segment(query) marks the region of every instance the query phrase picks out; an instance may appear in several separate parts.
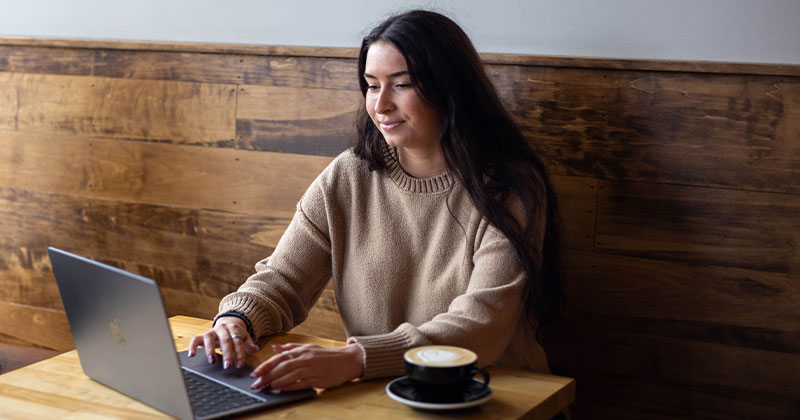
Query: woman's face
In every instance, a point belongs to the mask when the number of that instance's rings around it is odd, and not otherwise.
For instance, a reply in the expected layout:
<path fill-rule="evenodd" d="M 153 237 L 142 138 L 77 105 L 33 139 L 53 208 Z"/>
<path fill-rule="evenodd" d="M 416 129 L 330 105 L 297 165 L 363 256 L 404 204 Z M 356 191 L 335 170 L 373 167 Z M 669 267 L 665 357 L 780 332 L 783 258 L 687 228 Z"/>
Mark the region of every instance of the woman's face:
<path fill-rule="evenodd" d="M 393 44 L 386 42 L 378 42 L 371 45 L 367 53 L 364 76 L 368 86 L 366 94 L 366 109 L 372 120 L 379 129 L 390 146 L 400 148 L 440 151 L 441 143 L 441 122 L 438 113 L 420 96 L 412 83 L 404 57 Z"/>

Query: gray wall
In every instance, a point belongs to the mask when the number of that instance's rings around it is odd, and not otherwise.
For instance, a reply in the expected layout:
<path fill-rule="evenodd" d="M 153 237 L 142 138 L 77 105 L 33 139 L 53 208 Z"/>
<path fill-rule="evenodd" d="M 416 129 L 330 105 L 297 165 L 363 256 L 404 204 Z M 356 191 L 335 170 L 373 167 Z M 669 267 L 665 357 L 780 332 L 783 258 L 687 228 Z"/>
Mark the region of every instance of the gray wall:
<path fill-rule="evenodd" d="M 462 25 L 472 37 L 480 51 L 552 55 L 656 59 L 673 59 L 800 64 L 800 0 L 494 0 L 393 1 L 389 0 L 295 0 L 143 0 L 123 2 L 107 0 L 0 0 L 0 35 L 257 44 L 356 47 L 362 34 L 389 12 L 411 7 L 428 7 L 447 13 Z"/>

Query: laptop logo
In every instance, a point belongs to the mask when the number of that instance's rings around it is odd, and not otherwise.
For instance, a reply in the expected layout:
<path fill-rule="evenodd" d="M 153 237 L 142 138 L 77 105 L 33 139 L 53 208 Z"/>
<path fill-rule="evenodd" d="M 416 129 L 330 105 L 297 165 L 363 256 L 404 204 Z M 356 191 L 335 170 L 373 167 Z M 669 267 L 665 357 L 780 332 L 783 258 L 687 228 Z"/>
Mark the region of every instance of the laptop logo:
<path fill-rule="evenodd" d="M 124 346 L 126 344 L 126 340 L 124 336 L 122 328 L 115 317 L 110 323 L 110 330 L 115 339 L 119 344 Z"/>

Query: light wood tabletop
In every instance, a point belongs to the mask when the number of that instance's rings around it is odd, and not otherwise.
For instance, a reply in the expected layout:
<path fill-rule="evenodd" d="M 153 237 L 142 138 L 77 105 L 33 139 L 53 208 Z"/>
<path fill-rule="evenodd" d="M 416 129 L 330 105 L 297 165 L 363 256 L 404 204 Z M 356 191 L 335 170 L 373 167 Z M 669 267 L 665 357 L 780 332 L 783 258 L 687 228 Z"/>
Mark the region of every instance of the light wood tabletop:
<path fill-rule="evenodd" d="M 490 401 L 479 407 L 443 413 L 413 409 L 391 399 L 384 390 L 390 379 L 356 382 L 328 390 L 320 390 L 316 398 L 258 412 L 241 418 L 291 419 L 425 419 L 448 418 L 479 419 L 549 419 L 575 400 L 575 383 L 573 379 L 551 375 L 500 368 L 490 368 L 493 395 Z M 70 419 L 123 418 L 129 419 L 164 418 L 169 416 L 90 379 L 83 374 L 77 353 L 73 350 L 0 376 L 0 417 L 11 419 L 51 418 Z M 207 330 L 212 323 L 208 320 L 175 315 L 170 321 L 177 349 L 187 350 L 190 338 Z M 303 335 L 287 334 L 270 338 L 269 343 L 301 342 L 330 346 L 344 345 L 342 342 Z M 267 345 L 262 345 L 262 350 L 248 359 L 249 363 L 255 365 L 271 356 L 272 352 Z"/>

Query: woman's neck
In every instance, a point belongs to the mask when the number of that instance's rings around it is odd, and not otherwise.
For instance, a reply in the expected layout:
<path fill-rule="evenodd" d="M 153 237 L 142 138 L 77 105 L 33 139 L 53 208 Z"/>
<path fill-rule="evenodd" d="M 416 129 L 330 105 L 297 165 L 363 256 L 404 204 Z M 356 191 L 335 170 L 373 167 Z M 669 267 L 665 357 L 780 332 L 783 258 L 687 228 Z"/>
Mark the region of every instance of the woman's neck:
<path fill-rule="evenodd" d="M 440 148 L 433 150 L 423 150 L 404 148 L 397 148 L 396 151 L 399 162 L 404 171 L 413 177 L 418 178 L 428 178 L 442 174 L 446 172 L 447 168 L 443 153 Z"/>

